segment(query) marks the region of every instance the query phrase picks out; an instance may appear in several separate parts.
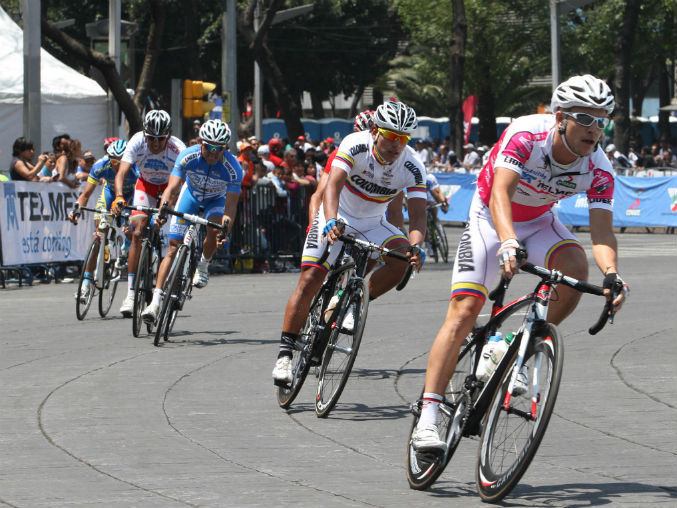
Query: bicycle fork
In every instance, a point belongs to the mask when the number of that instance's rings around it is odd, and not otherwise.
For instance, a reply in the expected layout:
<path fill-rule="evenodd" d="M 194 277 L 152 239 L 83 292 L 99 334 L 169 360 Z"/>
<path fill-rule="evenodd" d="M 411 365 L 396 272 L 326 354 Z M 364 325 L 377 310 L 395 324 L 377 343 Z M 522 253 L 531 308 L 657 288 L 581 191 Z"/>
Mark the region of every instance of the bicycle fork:
<path fill-rule="evenodd" d="M 530 306 L 524 322 L 517 333 L 518 338 L 521 333 L 517 358 L 510 374 L 510 379 L 503 404 L 503 410 L 511 414 L 517 414 L 527 419 L 535 421 L 538 413 L 538 405 L 540 401 L 539 383 L 538 382 L 542 359 L 542 355 L 536 355 L 535 361 L 531 371 L 532 382 L 531 405 L 531 409 L 530 413 L 526 413 L 510 406 L 513 391 L 517 382 L 517 378 L 523 366 L 526 353 L 534 328 L 535 323 L 540 321 L 544 322 L 546 321 L 552 287 L 547 284 L 543 284 L 538 288 L 535 303 Z"/>

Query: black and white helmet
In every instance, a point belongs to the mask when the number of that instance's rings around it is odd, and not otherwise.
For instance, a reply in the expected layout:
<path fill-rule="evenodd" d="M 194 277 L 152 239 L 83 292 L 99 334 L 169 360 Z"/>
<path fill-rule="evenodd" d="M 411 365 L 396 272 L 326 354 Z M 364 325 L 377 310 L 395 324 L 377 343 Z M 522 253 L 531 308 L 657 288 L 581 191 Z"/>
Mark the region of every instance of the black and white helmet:
<path fill-rule="evenodd" d="M 165 110 L 151 110 L 145 115 L 143 126 L 145 134 L 152 136 L 168 136 L 171 131 L 172 123 L 170 115 Z"/>
<path fill-rule="evenodd" d="M 413 133 L 417 126 L 417 117 L 415 111 L 410 107 L 399 101 L 390 100 L 378 106 L 375 112 L 374 117 L 375 124 L 379 127 L 395 131 L 402 132 L 409 134 Z"/>
<path fill-rule="evenodd" d="M 204 123 L 201 127 L 199 133 L 200 140 L 213 144 L 224 145 L 228 144 L 231 138 L 231 131 L 226 123 L 221 120 L 213 119 Z"/>
<path fill-rule="evenodd" d="M 551 110 L 553 114 L 559 109 L 565 109 L 577 106 L 590 108 L 603 109 L 609 114 L 613 112 L 615 105 L 614 95 L 608 85 L 603 81 L 591 75 L 590 74 L 572 77 L 558 86 L 553 93 L 551 103 Z"/>

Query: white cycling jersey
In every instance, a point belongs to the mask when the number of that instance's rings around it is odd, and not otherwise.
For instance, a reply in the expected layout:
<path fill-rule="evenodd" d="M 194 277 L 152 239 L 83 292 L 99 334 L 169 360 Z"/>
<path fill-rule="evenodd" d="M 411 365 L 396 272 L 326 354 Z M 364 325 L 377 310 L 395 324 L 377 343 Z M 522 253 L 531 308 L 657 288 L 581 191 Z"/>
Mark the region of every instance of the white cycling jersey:
<path fill-rule="evenodd" d="M 487 163 L 478 176 L 477 191 L 484 204 L 489 205 L 495 167 L 504 167 L 520 174 L 520 180 L 512 200 L 513 222 L 529 221 L 545 213 L 559 200 L 586 191 L 590 208 L 599 208 L 611 210 L 614 187 L 614 172 L 602 149 L 598 147 L 590 156 L 580 157 L 570 165 L 562 165 L 555 162 L 552 155 L 552 144 L 556 126 L 555 116 L 550 114 L 540 114 L 521 117 L 512 122 L 506 129 L 492 150 Z"/>
<path fill-rule="evenodd" d="M 426 171 L 412 148 L 407 146 L 398 159 L 391 164 L 382 163 L 374 151 L 374 141 L 370 131 L 362 131 L 347 135 L 341 143 L 332 165 L 348 174 L 344 188 L 340 194 L 339 207 L 347 213 L 355 217 L 379 217 L 385 214 L 388 204 L 401 190 L 405 190 L 409 198 L 426 198 Z"/>
<path fill-rule="evenodd" d="M 436 177 L 431 173 L 427 173 L 426 178 L 426 191 L 427 201 L 430 203 L 435 203 L 436 201 L 435 197 L 433 196 L 432 192 L 440 187 L 439 183 Z"/>
<path fill-rule="evenodd" d="M 123 155 L 122 160 L 138 167 L 139 174 L 139 178 L 148 183 L 155 185 L 165 185 L 168 181 L 176 160 L 180 152 L 186 148 L 184 143 L 179 139 L 173 136 L 168 139 L 165 150 L 158 154 L 150 153 L 143 130 L 133 135 L 129 141 Z"/>

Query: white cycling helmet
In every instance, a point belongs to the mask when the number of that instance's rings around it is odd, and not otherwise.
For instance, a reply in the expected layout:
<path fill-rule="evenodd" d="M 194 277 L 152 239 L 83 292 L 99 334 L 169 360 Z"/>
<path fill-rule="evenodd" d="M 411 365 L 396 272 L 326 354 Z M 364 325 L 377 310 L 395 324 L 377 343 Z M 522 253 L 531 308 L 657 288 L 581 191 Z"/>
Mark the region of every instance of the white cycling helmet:
<path fill-rule="evenodd" d="M 354 127 L 354 131 L 357 132 L 367 130 L 371 128 L 374 124 L 374 112 L 371 110 L 365 110 L 357 115 L 355 118 Z"/>
<path fill-rule="evenodd" d="M 374 122 L 379 127 L 408 134 L 412 134 L 417 125 L 417 118 L 414 110 L 402 102 L 390 100 L 378 106 L 374 115 Z"/>
<path fill-rule="evenodd" d="M 172 125 L 171 117 L 165 110 L 151 110 L 146 115 L 144 119 L 143 127 L 145 134 L 153 136 L 166 136 L 170 134 Z"/>
<path fill-rule="evenodd" d="M 614 95 L 608 85 L 603 81 L 591 75 L 590 74 L 572 77 L 558 86 L 553 93 L 551 101 L 551 110 L 553 114 L 559 109 L 565 109 L 576 106 L 600 109 L 604 109 L 609 115 L 613 112 L 615 105 Z"/>
<path fill-rule="evenodd" d="M 123 139 L 118 139 L 111 143 L 108 147 L 106 151 L 109 158 L 120 158 L 123 154 L 127 144 Z"/>
<path fill-rule="evenodd" d="M 221 120 L 213 119 L 204 123 L 201 127 L 199 132 L 199 136 L 201 140 L 206 142 L 220 145 L 224 145 L 229 143 L 231 136 L 231 132 L 227 124 Z"/>

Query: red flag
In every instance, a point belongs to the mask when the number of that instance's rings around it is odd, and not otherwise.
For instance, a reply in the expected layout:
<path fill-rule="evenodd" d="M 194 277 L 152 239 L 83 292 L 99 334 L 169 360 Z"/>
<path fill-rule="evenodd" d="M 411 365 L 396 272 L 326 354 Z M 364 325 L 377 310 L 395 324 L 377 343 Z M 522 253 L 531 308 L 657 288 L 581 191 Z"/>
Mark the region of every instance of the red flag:
<path fill-rule="evenodd" d="M 464 121 L 463 125 L 464 129 L 464 144 L 468 144 L 471 128 L 472 118 L 474 114 L 478 101 L 478 96 L 474 95 L 470 95 L 465 100 L 462 107 L 464 116 Z"/>

